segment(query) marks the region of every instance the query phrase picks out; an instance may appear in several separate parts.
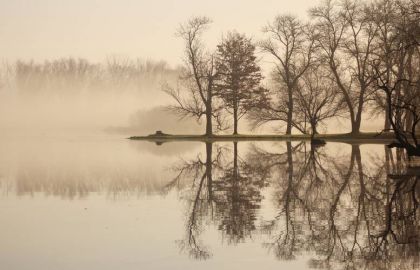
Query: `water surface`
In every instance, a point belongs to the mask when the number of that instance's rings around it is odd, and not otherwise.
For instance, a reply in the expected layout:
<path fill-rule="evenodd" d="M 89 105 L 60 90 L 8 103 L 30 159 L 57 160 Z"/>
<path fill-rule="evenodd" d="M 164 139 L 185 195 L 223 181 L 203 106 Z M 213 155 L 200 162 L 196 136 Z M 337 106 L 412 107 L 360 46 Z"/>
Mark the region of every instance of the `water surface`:
<path fill-rule="evenodd" d="M 269 269 L 414 269 L 419 267 L 419 210 L 420 178 L 415 170 L 407 168 L 403 153 L 391 151 L 383 145 L 356 145 L 329 143 L 324 147 L 313 149 L 305 142 L 232 142 L 208 144 L 196 142 L 165 143 L 159 146 L 152 143 L 124 140 L 117 136 L 65 136 L 30 138 L 5 138 L 0 143 L 0 238 L 0 269 Z"/>

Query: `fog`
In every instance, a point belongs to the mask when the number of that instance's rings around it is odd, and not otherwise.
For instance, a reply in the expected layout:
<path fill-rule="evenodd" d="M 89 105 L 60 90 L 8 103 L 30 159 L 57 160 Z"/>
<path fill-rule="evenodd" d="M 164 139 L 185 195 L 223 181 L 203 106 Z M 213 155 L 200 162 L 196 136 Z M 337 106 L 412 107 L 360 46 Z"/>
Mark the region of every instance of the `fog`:
<path fill-rule="evenodd" d="M 0 14 L 3 19 L 0 25 L 0 61 L 0 129 L 3 135 L 9 134 L 15 136 L 78 133 L 82 134 L 104 132 L 125 136 L 149 134 L 159 130 L 169 133 L 186 133 L 195 134 L 204 133 L 202 124 L 191 118 L 180 119 L 165 108 L 174 101 L 162 91 L 162 84 L 167 83 L 175 87 L 179 74 L 179 66 L 183 64 L 183 41 L 174 35 L 178 25 L 193 15 L 206 14 L 214 22 L 205 34 L 206 48 L 214 48 L 227 32 L 234 29 L 246 33 L 257 42 L 263 37 L 262 27 L 278 13 L 289 13 L 305 19 L 309 7 L 320 1 L 267 1 L 262 5 L 253 1 L 231 1 L 227 3 L 216 1 L 205 3 L 187 0 L 180 2 L 157 1 L 153 3 L 142 1 L 72 1 L 20 1 L 0 1 Z M 284 125 L 277 122 L 252 130 L 244 119 L 241 123 L 240 133 L 284 133 Z M 349 119 L 340 118 L 328 121 L 320 128 L 321 132 L 349 132 Z M 368 110 L 363 114 L 362 131 L 374 131 L 383 129 L 383 118 L 374 118 Z M 264 85 L 271 85 L 272 58 L 258 52 L 258 62 L 264 73 Z M 240 3 L 241 12 L 235 12 Z"/>
<path fill-rule="evenodd" d="M 102 132 L 115 133 L 127 135 L 135 133 L 150 133 L 160 128 L 173 132 L 199 132 L 199 127 L 195 121 L 186 119 L 181 125 L 176 124 L 177 117 L 168 112 L 163 105 L 171 103 L 169 97 L 161 91 L 163 83 L 175 83 L 178 76 L 178 69 L 170 67 L 164 62 L 155 62 L 139 60 L 131 60 L 119 57 L 107 58 L 103 63 L 91 63 L 86 60 L 69 58 L 39 63 L 30 61 L 26 62 L 4 63 L 1 71 L 0 110 L 0 127 L 3 135 L 7 134 L 20 136 L 71 133 L 87 134 Z"/>
<path fill-rule="evenodd" d="M 107 58 L 102 62 L 94 63 L 82 59 L 64 58 L 46 62 L 20 61 L 13 63 L 3 62 L 1 69 L 0 110 L 0 129 L 3 135 L 17 136 L 81 134 L 96 134 L 101 133 L 114 134 L 119 136 L 144 135 L 153 133 L 157 130 L 175 134 L 203 134 L 203 124 L 192 118 L 181 118 L 168 110 L 166 106 L 173 104 L 173 100 L 161 90 L 164 84 L 176 85 L 180 74 L 180 68 L 170 66 L 163 61 L 148 61 L 115 56 Z M 281 132 L 285 128 L 277 122 L 252 130 L 244 120 L 240 131 L 248 133 Z M 328 122 L 320 130 L 329 132 L 348 131 L 347 119 L 339 118 Z M 383 120 L 379 118 L 373 118 L 367 112 L 361 130 L 368 131 L 380 130 L 383 125 Z M 230 128 L 224 132 L 230 133 Z M 271 83 L 267 78 L 266 83 Z"/>
<path fill-rule="evenodd" d="M 327 1 L 315 0 L 231 0 L 227 1 L 161 0 L 0 0 L 0 246 L 0 269 L 256 269 L 420 269 L 419 244 L 420 145 L 416 137 L 420 115 L 420 49 L 420 21 L 417 0 Z"/>

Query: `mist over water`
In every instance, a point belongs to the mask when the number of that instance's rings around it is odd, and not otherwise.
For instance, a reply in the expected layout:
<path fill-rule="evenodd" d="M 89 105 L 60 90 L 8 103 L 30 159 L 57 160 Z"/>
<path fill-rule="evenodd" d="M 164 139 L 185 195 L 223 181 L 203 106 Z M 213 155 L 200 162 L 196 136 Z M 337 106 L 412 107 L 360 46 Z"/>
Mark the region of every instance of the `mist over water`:
<path fill-rule="evenodd" d="M 350 265 L 391 269 L 417 269 L 419 262 L 416 244 L 410 241 L 416 234 L 418 222 L 412 215 L 411 195 L 416 192 L 416 178 L 410 177 L 407 186 L 396 188 L 385 172 L 399 174 L 404 161 L 392 163 L 400 155 L 391 152 L 382 145 L 353 145 L 330 143 L 323 149 L 314 150 L 302 142 L 252 142 L 203 144 L 190 142 L 170 143 L 158 146 L 148 142 L 136 142 L 115 138 L 95 136 L 65 140 L 60 138 L 27 142 L 0 142 L 3 153 L 0 157 L 0 234 L 3 240 L 0 246 L 0 260 L 7 269 L 114 269 L 119 267 L 137 270 L 139 265 L 160 269 L 192 269 L 198 267 L 205 269 L 231 269 L 235 267 L 251 270 L 263 263 L 265 270 L 291 266 L 296 269 L 345 269 Z M 381 242 L 374 241 L 387 227 L 382 221 L 390 217 L 393 231 L 400 242 L 382 246 Z M 404 222 L 386 215 L 388 204 L 401 215 L 408 215 Z M 376 248 L 393 254 L 386 260 L 369 253 Z M 350 249 L 354 252 L 351 259 L 347 257 Z M 353 249 L 355 241 L 362 249 Z M 388 195 L 393 198 L 390 205 L 387 201 Z M 406 251 L 400 252 L 400 245 L 404 245 Z M 370 194 L 384 194 L 373 198 Z M 362 216 L 356 209 L 364 209 Z M 394 203 L 404 208 L 393 208 Z"/>
<path fill-rule="evenodd" d="M 175 123 L 177 118 L 165 110 L 164 106 L 170 102 L 169 98 L 162 90 L 162 84 L 167 83 L 176 83 L 179 72 L 162 62 L 149 62 L 138 60 L 134 61 L 123 58 L 110 58 L 105 63 L 93 64 L 85 60 L 68 58 L 42 63 L 26 62 L 18 62 L 14 64 L 4 64 L 2 71 L 2 84 L 0 90 L 0 127 L 3 135 L 26 135 L 87 134 L 109 132 L 116 132 L 124 135 L 147 134 L 165 126 L 174 132 L 191 131 L 197 130 L 197 123 L 187 120 L 178 127 Z"/>
<path fill-rule="evenodd" d="M 0 190 L 0 270 L 217 269 L 253 269 L 339 270 L 362 269 L 401 270 L 420 269 L 420 146 L 415 137 L 420 124 L 419 7 L 417 0 L 339 1 L 284 0 L 172 1 L 120 0 L 28 0 L 0 1 Z"/>
<path fill-rule="evenodd" d="M 110 58 L 103 64 L 92 64 L 85 60 L 68 58 L 56 60 L 51 62 L 35 63 L 31 61 L 12 64 L 3 63 L 1 71 L 0 106 L 0 127 L 2 135 L 21 136 L 29 135 L 90 134 L 107 133 L 120 134 L 124 136 L 135 135 L 145 135 L 153 133 L 157 130 L 162 130 L 168 133 L 181 134 L 203 134 L 203 123 L 191 118 L 181 118 L 165 108 L 174 102 L 162 89 L 164 84 L 177 85 L 179 70 L 171 68 L 163 62 L 147 62 L 139 60 L 134 61 L 124 58 Z M 241 132 L 246 133 L 282 132 L 284 125 L 280 123 L 271 123 L 252 130 L 245 117 L 242 125 Z M 362 125 L 362 131 L 377 131 L 383 129 L 383 119 L 366 113 Z M 348 131 L 347 119 L 334 119 L 323 124 L 320 129 L 331 133 Z M 221 133 L 230 133 L 229 129 Z"/>
<path fill-rule="evenodd" d="M 80 60 L 62 59 L 49 63 L 18 63 L 10 74 L 4 75 L 0 96 L 0 150 L 0 236 L 3 240 L 0 246 L 0 266 L 9 269 L 136 269 L 140 267 L 186 269 L 200 268 L 207 269 L 253 269 L 262 263 L 267 270 L 290 266 L 296 269 L 327 269 L 329 264 L 342 270 L 349 265 L 341 262 L 354 244 L 348 239 L 340 249 L 322 240 L 328 230 L 335 231 L 334 238 L 352 239 L 353 233 L 364 250 L 376 247 L 366 239 L 368 224 L 374 223 L 375 233 L 381 232 L 386 212 L 379 206 L 360 221 L 355 211 L 358 202 L 354 190 L 362 192 L 365 181 L 372 193 L 379 186 L 385 193 L 384 181 L 389 181 L 384 170 L 401 172 L 404 162 L 398 152 L 396 164 L 389 161 L 389 151 L 382 144 L 361 146 L 330 143 L 319 151 L 306 142 L 231 142 L 208 144 L 197 142 L 173 142 L 160 145 L 150 142 L 128 141 L 127 136 L 151 134 L 158 130 L 174 134 L 203 134 L 203 127 L 193 119 L 181 119 L 166 108 L 172 101 L 162 90 L 162 83 L 176 84 L 180 72 L 157 62 L 148 63 L 114 60 L 101 66 Z M 386 266 L 390 269 L 407 269 L 420 263 L 412 243 L 406 242 L 408 253 L 400 254 L 397 246 L 392 245 L 393 257 L 386 261 L 365 259 L 365 252 L 356 252 L 350 264 Z M 274 124 L 251 131 L 244 120 L 240 132 L 267 133 L 281 132 L 284 128 Z M 408 229 L 408 234 L 397 235 L 403 240 L 414 235 L 411 230 L 418 225 L 410 216 L 404 228 L 397 222 L 393 225 L 398 232 Z M 329 132 L 347 131 L 346 119 L 327 123 Z M 370 201 L 367 196 L 363 207 L 370 208 L 386 202 L 383 196 L 380 203 Z M 329 218 L 324 215 L 333 211 L 337 227 L 327 227 Z M 365 130 L 376 130 L 384 121 L 378 121 L 377 125 L 368 119 Z M 396 202 L 403 204 L 409 202 L 407 195 Z M 329 258 L 330 249 L 339 249 Z M 374 187 L 367 183 L 372 179 L 376 180 Z M 342 192 L 340 183 L 346 183 Z"/>

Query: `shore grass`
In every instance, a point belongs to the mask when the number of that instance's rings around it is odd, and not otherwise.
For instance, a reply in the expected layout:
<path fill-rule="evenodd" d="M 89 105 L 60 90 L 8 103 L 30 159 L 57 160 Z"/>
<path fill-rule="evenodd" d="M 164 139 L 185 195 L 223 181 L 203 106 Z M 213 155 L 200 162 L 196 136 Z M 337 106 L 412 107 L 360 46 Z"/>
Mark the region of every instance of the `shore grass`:
<path fill-rule="evenodd" d="M 260 134 L 261 135 L 253 134 L 223 135 L 215 135 L 211 136 L 201 135 L 170 135 L 172 134 L 156 135 L 152 134 L 147 136 L 133 136 L 127 139 L 133 140 L 137 140 L 157 142 L 184 141 L 200 141 L 205 142 L 228 141 L 311 141 L 311 136 L 303 134 L 282 135 Z M 356 134 L 347 133 L 335 134 L 318 134 L 313 138 L 333 142 L 344 142 L 357 144 L 358 143 L 381 143 L 381 144 L 390 142 L 394 140 L 394 134 L 392 133 L 363 132 Z"/>

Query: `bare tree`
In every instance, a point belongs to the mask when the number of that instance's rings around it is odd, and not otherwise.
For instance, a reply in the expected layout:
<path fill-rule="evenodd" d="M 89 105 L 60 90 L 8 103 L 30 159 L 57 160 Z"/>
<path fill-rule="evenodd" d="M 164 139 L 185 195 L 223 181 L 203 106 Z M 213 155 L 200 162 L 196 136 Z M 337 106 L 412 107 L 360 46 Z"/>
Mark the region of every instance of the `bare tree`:
<path fill-rule="evenodd" d="M 375 42 L 377 43 L 376 49 L 374 53 L 376 57 L 381 59 L 381 65 L 384 71 L 385 80 L 390 80 L 391 76 L 393 76 L 394 70 L 395 59 L 390 56 L 397 41 L 393 34 L 396 30 L 395 22 L 397 19 L 398 15 L 396 11 L 396 0 L 382 0 L 373 3 L 368 7 L 367 12 L 369 12 L 371 19 L 376 25 L 378 29 Z M 389 130 L 390 129 L 388 105 L 386 107 L 386 97 L 382 92 L 378 91 L 375 94 L 375 99 L 376 105 L 373 110 L 380 115 L 385 114 L 384 130 Z"/>
<path fill-rule="evenodd" d="M 414 83 L 407 80 L 400 80 L 392 85 L 379 76 L 378 77 L 377 87 L 383 91 L 386 96 L 386 102 L 388 110 L 388 119 L 390 123 L 391 129 L 394 133 L 398 144 L 392 144 L 389 146 L 398 146 L 406 149 L 409 156 L 420 156 L 420 142 L 417 133 L 420 122 L 420 82 Z M 407 95 L 402 97 L 397 96 L 397 90 L 399 84 L 409 84 L 417 89 L 415 97 Z M 408 114 L 411 119 L 411 125 L 407 126 L 405 121 L 400 118 L 401 114 Z"/>
<path fill-rule="evenodd" d="M 393 42 L 385 43 L 383 38 L 379 39 L 378 43 L 383 46 L 388 45 L 388 50 L 379 50 L 376 59 L 372 62 L 373 72 L 372 76 L 376 81 L 376 89 L 382 90 L 377 93 L 384 96 L 384 105 L 388 113 L 386 115 L 390 124 L 389 129 L 394 132 L 398 144 L 392 144 L 406 149 L 409 156 L 420 156 L 420 142 L 417 133 L 420 126 L 420 70 L 419 66 L 420 62 L 420 45 L 416 33 L 420 34 L 420 5 L 407 1 L 393 1 L 389 0 L 385 2 L 392 5 L 392 9 L 395 15 L 392 19 L 388 39 Z M 377 20 L 385 24 L 387 18 L 378 17 Z"/>
<path fill-rule="evenodd" d="M 365 12 L 364 6 L 357 0 L 342 0 L 338 6 L 332 0 L 327 0 L 321 5 L 310 10 L 311 17 L 316 20 L 316 26 L 320 34 L 319 39 L 319 46 L 334 76 L 336 85 L 340 90 L 348 107 L 351 124 L 351 134 L 358 134 L 360 130 L 362 115 L 366 103 L 373 98 L 371 89 L 371 85 L 374 81 L 370 74 L 370 62 L 374 49 L 374 41 L 377 31 L 377 26 L 369 19 L 369 14 Z"/>
<path fill-rule="evenodd" d="M 260 45 L 263 51 L 273 56 L 276 61 L 274 70 L 275 78 L 280 84 L 280 92 L 286 91 L 287 97 L 285 104 L 288 107 L 280 109 L 276 105 L 266 108 L 272 111 L 277 116 L 275 120 L 285 120 L 287 125 L 286 134 L 291 134 L 293 123 L 294 102 L 293 98 L 293 94 L 298 84 L 299 80 L 311 63 L 313 56 L 315 40 L 313 33 L 309 27 L 293 16 L 287 15 L 283 15 L 275 18 L 275 20 L 264 28 L 264 32 L 269 36 L 267 40 L 261 42 Z"/>
<path fill-rule="evenodd" d="M 215 60 L 214 55 L 206 52 L 201 37 L 203 32 L 212 21 L 206 17 L 195 17 L 179 27 L 177 34 L 185 43 L 185 65 L 180 80 L 182 88 L 173 88 L 166 85 L 163 90 L 170 95 L 175 101 L 176 105 L 168 107 L 173 111 L 182 117 L 190 116 L 195 117 L 198 121 L 204 116 L 206 120 L 206 127 L 205 136 L 213 136 L 213 130 L 212 119 L 216 119 L 219 127 L 221 126 L 219 109 L 215 108 L 214 101 L 215 94 L 214 87 L 216 75 Z"/>
<path fill-rule="evenodd" d="M 318 133 L 317 127 L 321 123 L 326 120 L 339 116 L 343 113 L 344 103 L 335 86 L 331 75 L 327 68 L 320 63 L 314 65 L 307 70 L 303 76 L 301 81 L 295 92 L 297 108 L 296 109 L 296 117 L 309 124 L 311 130 L 312 138 Z"/>

